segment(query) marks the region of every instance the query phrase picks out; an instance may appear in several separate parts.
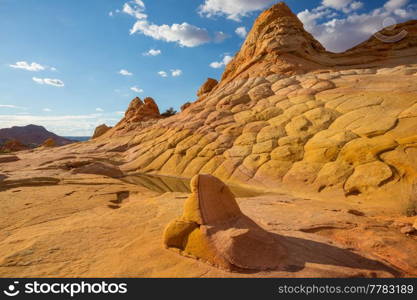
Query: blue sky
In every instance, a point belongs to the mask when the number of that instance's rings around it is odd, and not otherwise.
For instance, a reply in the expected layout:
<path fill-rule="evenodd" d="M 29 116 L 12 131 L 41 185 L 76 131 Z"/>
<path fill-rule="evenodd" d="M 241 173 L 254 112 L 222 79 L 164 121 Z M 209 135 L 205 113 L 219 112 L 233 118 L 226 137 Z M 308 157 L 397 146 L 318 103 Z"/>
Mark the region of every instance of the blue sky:
<path fill-rule="evenodd" d="M 110 1 L 98 0 L 0 0 L 0 128 L 16 125 L 39 124 L 61 135 L 90 135 L 96 126 L 102 123 L 113 125 L 118 122 L 129 103 L 135 96 L 143 97 L 150 96 L 156 100 L 162 111 L 172 106 L 177 109 L 184 103 L 196 99 L 195 93 L 207 77 L 220 78 L 225 65 L 240 48 L 246 31 L 250 30 L 254 20 L 261 10 L 278 1 L 264 0 L 114 0 Z M 342 51 L 364 40 L 384 25 L 416 18 L 416 1 L 406 0 L 363 1 L 349 0 L 290 0 L 285 1 L 304 23 L 306 28 L 331 51 Z"/>

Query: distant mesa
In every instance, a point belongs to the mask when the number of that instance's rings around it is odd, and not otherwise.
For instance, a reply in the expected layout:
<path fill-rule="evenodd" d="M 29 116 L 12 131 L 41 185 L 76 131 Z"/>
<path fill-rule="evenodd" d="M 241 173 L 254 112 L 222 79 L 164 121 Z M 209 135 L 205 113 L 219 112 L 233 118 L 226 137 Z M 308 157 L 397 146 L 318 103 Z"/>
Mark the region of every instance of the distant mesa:
<path fill-rule="evenodd" d="M 281 244 L 279 237 L 264 230 L 248 217 L 242 213 L 232 193 L 224 183 L 212 175 L 196 175 L 191 182 L 191 196 L 185 201 L 183 215 L 169 224 L 164 233 L 164 242 L 166 247 L 177 249 L 185 256 L 195 257 L 217 267 L 231 271 L 242 270 L 268 270 L 280 268 L 287 255 L 287 251 Z"/>
<path fill-rule="evenodd" d="M 45 141 L 49 140 L 53 140 L 56 146 L 68 145 L 69 144 L 74 143 L 74 141 L 57 135 L 43 128 L 45 127 L 34 125 L 21 126 L 23 127 L 15 126 L 10 128 L 6 128 L 0 129 L 0 144 L 3 152 L 12 152 L 25 150 L 38 147 L 42 145 Z"/>

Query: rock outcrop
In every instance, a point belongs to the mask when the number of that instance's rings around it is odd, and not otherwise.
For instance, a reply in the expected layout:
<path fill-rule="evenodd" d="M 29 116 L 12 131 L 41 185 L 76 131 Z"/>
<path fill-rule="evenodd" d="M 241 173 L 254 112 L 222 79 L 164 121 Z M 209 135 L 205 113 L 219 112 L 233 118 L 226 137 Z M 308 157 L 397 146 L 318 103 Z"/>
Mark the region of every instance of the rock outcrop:
<path fill-rule="evenodd" d="M 0 147 L 0 152 L 6 153 L 10 152 L 14 152 L 26 150 L 30 149 L 31 148 L 21 143 L 20 141 L 16 140 L 8 140 L 10 141 L 6 141 L 3 146 Z"/>
<path fill-rule="evenodd" d="M 41 147 L 56 147 L 57 145 L 56 141 L 54 139 L 50 138 L 46 139 L 42 144 Z"/>
<path fill-rule="evenodd" d="M 100 125 L 96 128 L 92 137 L 92 139 L 98 138 L 99 137 L 103 135 L 111 129 L 112 127 L 107 126 L 106 124 L 101 124 L 103 125 Z"/>
<path fill-rule="evenodd" d="M 132 123 L 151 120 L 152 119 L 156 119 L 160 118 L 160 113 L 159 109 L 157 105 L 153 99 L 149 97 L 145 98 L 143 102 L 139 97 L 132 100 L 125 114 L 124 120 L 122 122 Z"/>
<path fill-rule="evenodd" d="M 13 155 L 0 155 L 0 163 L 6 163 L 18 161 L 20 159 L 17 156 Z"/>
<path fill-rule="evenodd" d="M 264 270 L 277 269 L 281 264 L 286 255 L 286 249 L 281 244 L 278 236 L 266 231 L 242 213 L 236 201 L 234 196 L 226 185 L 218 179 L 210 175 L 196 175 L 191 182 L 192 195 L 185 201 L 183 215 L 169 224 L 164 233 L 164 243 L 166 247 L 177 249 L 184 255 L 194 257 L 226 270 Z"/>
<path fill-rule="evenodd" d="M 344 53 L 335 54 L 328 52 L 304 29 L 302 24 L 284 3 L 280 3 L 261 14 L 240 51 L 227 67 L 222 80 L 210 93 L 206 93 L 182 112 L 173 117 L 134 131 L 126 157 L 126 162 L 121 168 L 127 172 L 149 172 L 190 178 L 200 173 L 209 173 L 229 183 L 243 183 L 270 189 L 312 192 L 318 197 L 329 197 L 333 192 L 342 197 L 364 195 L 382 197 L 376 192 L 384 190 L 383 198 L 401 193 L 401 207 L 408 201 L 409 185 L 417 176 L 417 164 L 414 157 L 417 152 L 416 128 L 417 124 L 417 21 L 411 21 L 398 25 L 392 34 L 406 30 L 408 34 L 396 43 L 387 43 L 375 37 Z"/>
<path fill-rule="evenodd" d="M 208 78 L 206 82 L 201 86 L 197 93 L 197 96 L 200 97 L 211 92 L 218 84 L 218 81 L 212 78 Z"/>
<path fill-rule="evenodd" d="M 200 90 L 200 97 L 183 111 L 168 118 L 162 118 L 155 102 L 150 98 L 133 100 L 122 120 L 105 134 L 105 138 L 98 138 L 84 145 L 76 145 L 77 150 L 111 156 L 118 154 L 117 160 L 123 173 L 149 173 L 190 178 L 199 174 L 211 174 L 225 182 L 250 185 L 269 190 L 307 193 L 319 198 L 354 197 L 391 199 L 405 211 L 411 195 L 411 183 L 417 179 L 417 133 L 417 20 L 397 25 L 393 32 L 386 29 L 363 43 L 343 53 L 330 53 L 304 29 L 303 25 L 284 3 L 279 3 L 262 13 L 255 23 L 241 49 L 227 66 L 221 81 L 209 80 Z M 383 41 L 384 35 L 401 37 L 395 43 Z"/>

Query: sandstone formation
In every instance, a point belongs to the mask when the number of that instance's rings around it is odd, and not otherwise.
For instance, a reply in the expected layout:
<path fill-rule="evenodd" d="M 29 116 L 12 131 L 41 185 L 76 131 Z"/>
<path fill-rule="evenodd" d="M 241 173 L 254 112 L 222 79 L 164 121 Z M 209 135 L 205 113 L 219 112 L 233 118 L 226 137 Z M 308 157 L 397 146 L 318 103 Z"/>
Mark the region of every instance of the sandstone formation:
<path fill-rule="evenodd" d="M 11 152 L 23 151 L 24 150 L 30 149 L 29 147 L 21 143 L 20 141 L 16 140 L 8 140 L 10 141 L 6 141 L 0 148 L 0 152 L 6 153 Z"/>
<path fill-rule="evenodd" d="M 162 118 L 153 99 L 133 100 L 125 116 L 116 126 L 94 140 L 61 147 L 20 151 L 18 160 L 0 164 L 0 248 L 0 276 L 64 276 L 173 277 L 384 277 L 417 276 L 417 234 L 409 227 L 417 221 L 417 194 L 413 186 L 417 181 L 417 20 L 398 24 L 394 30 L 385 29 L 358 46 L 339 54 L 328 52 L 309 34 L 288 7 L 281 3 L 265 11 L 257 20 L 242 48 L 227 66 L 221 81 L 204 92 L 181 112 L 168 118 Z M 194 177 L 192 197 L 184 193 L 184 181 L 199 174 L 209 174 L 232 186 L 243 186 L 259 194 L 235 199 L 221 181 L 206 175 Z M 161 247 L 162 228 L 175 218 L 164 235 L 167 246 L 225 269 L 214 268 L 197 260 L 185 258 Z M 126 180 L 125 174 L 134 177 L 142 174 L 169 178 L 157 183 L 157 193 L 148 188 L 156 183 L 144 178 L 140 187 Z M 255 243 L 245 244 L 253 238 L 259 240 L 265 255 L 252 260 Z M 276 252 L 268 251 L 278 235 L 282 249 Z M 242 245 L 251 252 L 242 258 Z M 229 273 L 230 268 L 241 273 Z"/>
<path fill-rule="evenodd" d="M 145 121 L 152 119 L 156 119 L 160 117 L 159 109 L 157 105 L 153 99 L 149 97 L 145 98 L 143 102 L 139 97 L 135 97 L 137 98 L 133 99 L 128 108 L 122 121 L 129 123 Z"/>
<path fill-rule="evenodd" d="M 50 138 L 46 139 L 42 144 L 41 147 L 56 147 L 57 145 L 54 139 Z"/>
<path fill-rule="evenodd" d="M 93 139 L 97 138 L 101 136 L 111 129 L 113 127 L 109 127 L 105 124 L 101 124 L 103 125 L 98 126 L 95 130 L 93 135 L 92 138 Z"/>
<path fill-rule="evenodd" d="M 18 161 L 20 159 L 17 156 L 13 155 L 0 155 L 0 163 L 6 163 Z"/>
<path fill-rule="evenodd" d="M 410 184 L 417 176 L 416 154 L 417 98 L 417 20 L 398 25 L 391 35 L 405 30 L 408 34 L 396 43 L 387 43 L 375 37 L 341 54 L 328 53 L 304 28 L 301 23 L 285 4 L 280 3 L 261 14 L 240 51 L 226 69 L 221 82 L 209 93 L 205 93 L 185 110 L 169 119 L 143 123 L 130 131 L 124 131 L 123 137 L 115 132 L 110 133 L 111 142 L 97 141 L 105 151 L 123 143 L 126 151 L 121 169 L 125 172 L 141 172 L 186 177 L 190 178 L 200 173 L 211 174 L 226 182 L 280 190 L 314 193 L 318 197 L 359 196 L 390 199 L 395 194 L 398 208 L 404 210 L 408 204 L 411 191 Z M 381 34 L 389 34 L 384 29 Z"/>
<path fill-rule="evenodd" d="M 197 93 L 197 96 L 200 97 L 211 92 L 218 84 L 218 81 L 212 78 L 208 78 L 206 82 L 201 86 Z"/>
<path fill-rule="evenodd" d="M 123 119 L 114 127 L 106 132 L 101 136 L 109 136 L 123 134 L 136 130 L 143 127 L 150 127 L 147 125 L 155 123 L 158 120 L 162 118 L 158 107 L 156 103 L 153 98 L 147 97 L 142 101 L 138 96 L 131 101 Z"/>
<path fill-rule="evenodd" d="M 226 185 L 216 178 L 210 175 L 196 175 L 191 182 L 191 196 L 186 200 L 182 217 L 171 222 L 165 230 L 164 241 L 166 247 L 178 249 L 185 255 L 192 256 L 226 270 L 246 269 L 253 270 L 267 270 L 279 268 L 286 255 L 286 250 L 281 244 L 277 237 L 263 229 L 242 213 L 236 201 L 234 196 Z"/>

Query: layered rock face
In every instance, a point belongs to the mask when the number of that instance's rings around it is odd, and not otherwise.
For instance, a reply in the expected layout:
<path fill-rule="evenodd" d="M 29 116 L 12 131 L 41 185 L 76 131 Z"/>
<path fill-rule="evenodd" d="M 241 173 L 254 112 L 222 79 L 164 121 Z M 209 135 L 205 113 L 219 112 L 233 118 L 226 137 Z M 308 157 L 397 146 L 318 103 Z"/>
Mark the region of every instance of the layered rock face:
<path fill-rule="evenodd" d="M 281 244 L 278 236 L 264 230 L 242 213 L 236 201 L 234 196 L 225 184 L 211 175 L 196 175 L 191 182 L 192 195 L 185 201 L 183 215 L 179 218 L 171 222 L 165 230 L 164 237 L 165 246 L 169 248 L 178 249 L 183 255 L 195 257 L 220 268 L 233 271 L 241 269 L 254 270 L 266 270 L 278 268 L 286 256 L 286 249 Z"/>
<path fill-rule="evenodd" d="M 280 3 L 261 14 L 240 51 L 226 69 L 221 82 L 216 85 L 206 83 L 200 90 L 198 99 L 178 115 L 151 123 L 143 122 L 140 128 L 129 131 L 107 143 L 99 139 L 100 150 L 108 151 L 124 143 L 126 151 L 121 169 L 125 172 L 143 172 L 189 177 L 204 173 L 211 174 L 225 181 L 271 189 L 306 190 L 321 195 L 335 192 L 346 196 L 362 194 L 376 196 L 380 190 L 386 198 L 408 198 L 411 194 L 411 185 L 417 178 L 417 20 L 398 25 L 394 31 L 385 30 L 358 46 L 340 54 L 329 53 L 304 29 L 302 24 L 284 3 Z M 153 104 L 142 104 L 137 99 L 131 106 L 121 124 L 140 119 L 137 112 L 143 110 L 155 112 L 151 116 L 158 117 Z M 395 43 L 384 41 L 380 37 L 396 37 L 403 32 L 408 33 Z"/>

